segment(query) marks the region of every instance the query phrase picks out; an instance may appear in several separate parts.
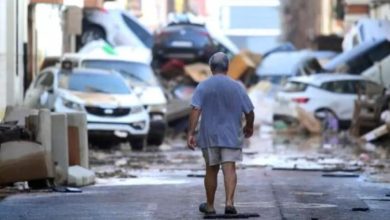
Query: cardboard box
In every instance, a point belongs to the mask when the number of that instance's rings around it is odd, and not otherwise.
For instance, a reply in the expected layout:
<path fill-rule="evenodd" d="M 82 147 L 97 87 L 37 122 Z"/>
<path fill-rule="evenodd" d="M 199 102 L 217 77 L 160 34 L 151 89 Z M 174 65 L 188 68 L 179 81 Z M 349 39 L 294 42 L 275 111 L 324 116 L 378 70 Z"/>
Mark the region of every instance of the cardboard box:
<path fill-rule="evenodd" d="M 255 53 L 248 50 L 243 50 L 242 53 L 246 55 L 255 65 L 255 67 L 259 66 L 262 61 L 262 57 L 263 58 L 261 54 Z"/>
<path fill-rule="evenodd" d="M 207 64 L 201 63 L 194 63 L 196 64 L 191 64 L 187 65 L 184 67 L 185 73 L 188 76 L 193 80 L 198 83 L 203 81 L 210 77 L 212 74 L 210 68 Z"/>
<path fill-rule="evenodd" d="M 233 58 L 230 62 L 228 74 L 230 77 L 236 80 L 241 78 L 241 77 L 247 73 L 254 73 L 256 68 L 256 65 L 244 50 L 234 57 Z"/>

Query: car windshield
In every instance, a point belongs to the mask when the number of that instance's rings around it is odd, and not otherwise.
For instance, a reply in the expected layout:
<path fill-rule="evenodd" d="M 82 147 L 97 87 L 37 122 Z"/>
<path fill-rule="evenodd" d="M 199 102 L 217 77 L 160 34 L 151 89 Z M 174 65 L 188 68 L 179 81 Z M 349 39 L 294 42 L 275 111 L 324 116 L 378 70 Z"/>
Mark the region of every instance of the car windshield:
<path fill-rule="evenodd" d="M 129 94 L 130 90 L 129 88 L 120 76 L 112 74 L 104 74 L 82 73 L 78 73 L 74 74 L 60 74 L 60 84 L 59 82 L 61 88 L 73 91 L 84 92 L 98 93 L 119 94 Z"/>
<path fill-rule="evenodd" d="M 135 80 L 139 82 L 145 83 L 149 85 L 155 85 L 157 82 L 153 72 L 151 68 L 147 65 L 140 63 L 124 61 L 99 60 L 85 60 L 82 64 L 83 67 L 90 68 L 104 69 L 109 70 L 113 70 L 118 72 L 122 74 L 126 79 Z"/>

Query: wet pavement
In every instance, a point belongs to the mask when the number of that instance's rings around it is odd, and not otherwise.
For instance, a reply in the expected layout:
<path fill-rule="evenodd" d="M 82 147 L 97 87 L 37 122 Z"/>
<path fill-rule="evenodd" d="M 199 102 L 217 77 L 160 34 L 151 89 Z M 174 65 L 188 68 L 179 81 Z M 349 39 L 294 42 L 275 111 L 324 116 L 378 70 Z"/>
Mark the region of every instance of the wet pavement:
<path fill-rule="evenodd" d="M 338 142 L 329 144 L 320 137 L 292 135 L 273 135 L 268 132 L 256 132 L 255 137 L 248 141 L 244 150 L 244 161 L 239 164 L 237 194 L 235 203 L 240 212 L 255 212 L 261 215 L 261 219 L 387 219 L 390 214 L 390 197 L 386 196 L 390 193 L 389 152 L 388 148 L 365 144 L 360 144 L 343 133 L 337 136 Z M 143 152 L 133 152 L 125 145 L 115 147 L 111 149 L 93 149 L 90 153 L 90 163 L 98 178 L 94 186 L 84 187 L 82 193 L 75 194 L 51 193 L 44 191 L 34 191 L 26 193 L 8 193 L 0 202 L 0 219 L 203 219 L 197 208 L 199 203 L 204 201 L 203 179 L 204 167 L 200 151 L 190 151 L 186 149 L 184 137 L 180 136 L 169 140 L 158 148 L 150 148 Z M 222 175 L 220 173 L 216 204 L 217 211 L 222 212 L 224 200 Z"/>

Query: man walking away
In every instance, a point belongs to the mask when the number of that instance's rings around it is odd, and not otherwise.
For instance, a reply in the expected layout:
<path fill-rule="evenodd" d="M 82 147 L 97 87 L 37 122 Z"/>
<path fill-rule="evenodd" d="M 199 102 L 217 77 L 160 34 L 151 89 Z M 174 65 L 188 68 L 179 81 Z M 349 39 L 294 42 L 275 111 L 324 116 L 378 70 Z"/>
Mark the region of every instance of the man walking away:
<path fill-rule="evenodd" d="M 244 87 L 226 75 L 228 70 L 229 62 L 228 58 L 223 52 L 219 52 L 210 57 L 209 64 L 213 76 L 199 84 L 194 93 L 192 100 L 192 110 L 190 116 L 189 128 L 187 141 L 188 147 L 193 151 L 198 145 L 202 150 L 206 165 L 206 175 L 204 181 L 205 190 L 206 190 L 207 203 L 203 203 L 199 206 L 199 210 L 206 214 L 215 214 L 214 201 L 215 194 L 217 187 L 217 178 L 220 167 L 222 165 L 226 198 L 225 210 L 225 214 L 237 214 L 234 204 L 234 197 L 237 180 L 235 162 L 242 160 L 242 145 L 243 137 L 248 138 L 252 136 L 254 119 L 253 106 L 248 96 Z M 199 133 L 195 138 L 195 129 L 201 115 L 201 119 Z M 243 114 L 245 115 L 246 123 L 242 130 L 241 121 Z"/>

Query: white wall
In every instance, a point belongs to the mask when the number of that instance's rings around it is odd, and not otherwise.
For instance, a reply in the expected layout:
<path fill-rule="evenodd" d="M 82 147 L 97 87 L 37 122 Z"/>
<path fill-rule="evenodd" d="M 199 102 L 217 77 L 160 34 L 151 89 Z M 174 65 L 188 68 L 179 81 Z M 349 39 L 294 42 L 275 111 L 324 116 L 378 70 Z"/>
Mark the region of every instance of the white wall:
<path fill-rule="evenodd" d="M 23 43 L 26 38 L 27 9 L 26 0 L 0 0 L 0 33 L 2 33 L 0 36 L 0 111 L 0 119 L 2 118 L 7 105 L 18 105 L 22 103 L 23 97 Z"/>

